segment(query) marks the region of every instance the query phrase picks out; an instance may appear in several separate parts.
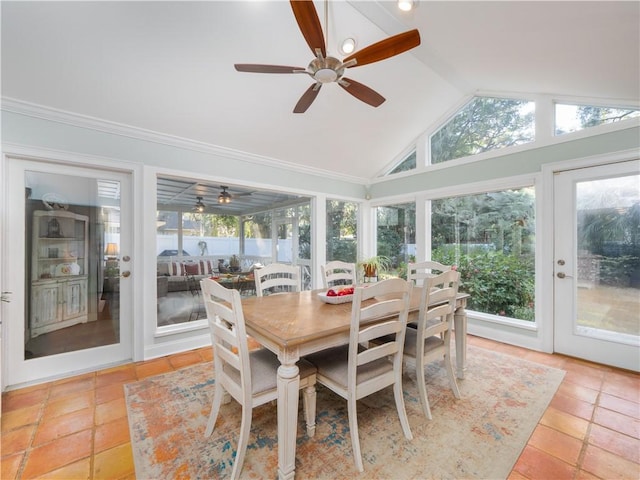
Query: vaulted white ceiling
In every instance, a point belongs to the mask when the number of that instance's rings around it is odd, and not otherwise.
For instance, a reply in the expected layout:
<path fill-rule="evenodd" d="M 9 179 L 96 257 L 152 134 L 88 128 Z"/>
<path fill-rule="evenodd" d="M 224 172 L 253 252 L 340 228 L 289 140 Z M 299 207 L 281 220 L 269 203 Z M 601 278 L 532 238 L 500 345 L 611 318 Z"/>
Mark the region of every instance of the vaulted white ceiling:
<path fill-rule="evenodd" d="M 631 1 L 544 2 L 420 1 L 417 9 L 407 14 L 398 11 L 394 2 L 332 1 L 329 7 L 328 51 L 339 58 L 336 42 L 346 36 L 355 36 L 358 49 L 409 29 L 418 28 L 423 42 L 419 47 L 390 59 L 349 70 L 348 76 L 370 87 L 387 99 L 376 109 L 355 99 L 335 84 L 326 84 L 305 114 L 292 114 L 293 107 L 312 81 L 308 76 L 242 73 L 234 70 L 233 63 L 258 63 L 306 67 L 313 57 L 296 23 L 288 1 L 154 2 L 2 2 L 2 96 L 5 101 L 17 100 L 258 155 L 288 163 L 365 179 L 377 176 L 421 134 L 475 92 L 548 94 L 636 106 L 640 100 L 640 2 Z M 325 28 L 324 2 L 315 2 L 321 20 Z"/>

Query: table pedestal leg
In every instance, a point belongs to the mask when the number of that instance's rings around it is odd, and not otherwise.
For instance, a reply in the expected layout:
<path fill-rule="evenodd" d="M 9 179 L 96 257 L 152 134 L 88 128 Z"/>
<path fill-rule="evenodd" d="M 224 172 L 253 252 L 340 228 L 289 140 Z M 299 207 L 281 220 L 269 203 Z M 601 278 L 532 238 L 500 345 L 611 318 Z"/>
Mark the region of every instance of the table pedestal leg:
<path fill-rule="evenodd" d="M 454 323 L 456 351 L 456 375 L 458 379 L 464 379 L 464 371 L 466 367 L 466 357 L 467 315 L 464 306 L 456 308 L 454 315 Z"/>
<path fill-rule="evenodd" d="M 299 377 L 299 370 L 295 362 L 291 364 L 287 362 L 287 364 L 282 364 L 278 369 L 277 383 L 278 395 L 277 413 L 278 419 L 278 478 L 281 480 L 293 480 L 295 473 L 295 456 L 300 378 Z"/>

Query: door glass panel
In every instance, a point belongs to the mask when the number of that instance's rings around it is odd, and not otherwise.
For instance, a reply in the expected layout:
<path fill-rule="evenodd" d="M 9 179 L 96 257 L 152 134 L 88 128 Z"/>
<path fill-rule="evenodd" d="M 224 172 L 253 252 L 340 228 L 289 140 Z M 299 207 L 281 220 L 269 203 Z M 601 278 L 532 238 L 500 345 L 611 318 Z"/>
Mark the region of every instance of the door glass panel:
<path fill-rule="evenodd" d="M 579 334 L 623 341 L 636 337 L 640 334 L 640 231 L 640 175 L 576 182 L 577 237 L 577 312 L 576 327 Z"/>
<path fill-rule="evenodd" d="M 120 181 L 29 171 L 25 174 L 26 250 L 27 295 L 25 295 L 27 318 L 25 337 L 24 360 L 120 343 Z"/>

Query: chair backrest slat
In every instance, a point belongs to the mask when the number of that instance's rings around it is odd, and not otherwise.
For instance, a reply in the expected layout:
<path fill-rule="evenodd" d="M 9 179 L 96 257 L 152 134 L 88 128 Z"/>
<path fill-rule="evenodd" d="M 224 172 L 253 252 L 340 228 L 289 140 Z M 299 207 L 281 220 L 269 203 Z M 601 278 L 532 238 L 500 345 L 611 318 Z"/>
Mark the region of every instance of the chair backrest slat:
<path fill-rule="evenodd" d="M 389 342 L 379 345 L 371 346 L 367 349 L 359 353 L 358 353 L 356 362 L 358 366 L 366 364 L 378 359 L 388 357 L 397 353 L 399 349 L 399 345 L 395 342 Z"/>
<path fill-rule="evenodd" d="M 337 261 L 331 261 L 324 265 L 321 265 L 321 269 L 323 284 L 324 288 L 330 288 L 337 285 L 356 285 L 357 281 L 356 272 L 356 267 L 355 263 L 349 263 L 335 260 Z"/>
<path fill-rule="evenodd" d="M 418 286 L 423 285 L 423 281 L 428 278 L 435 276 L 440 273 L 452 270 L 452 266 L 447 265 L 431 260 L 415 263 L 409 263 L 407 267 L 407 280 Z"/>
<path fill-rule="evenodd" d="M 423 342 L 425 338 L 435 335 L 445 331 L 451 327 L 456 306 L 456 299 L 458 290 L 460 274 L 456 271 L 450 270 L 435 276 L 425 279 L 425 283 L 422 288 L 421 295 L 421 303 L 418 321 L 418 331 L 417 333 L 418 343 Z"/>
<path fill-rule="evenodd" d="M 264 296 L 264 291 L 275 288 L 288 292 L 301 292 L 301 272 L 299 266 L 277 263 L 273 263 L 259 269 L 254 270 L 254 274 L 256 289 L 256 295 L 260 297 Z"/>

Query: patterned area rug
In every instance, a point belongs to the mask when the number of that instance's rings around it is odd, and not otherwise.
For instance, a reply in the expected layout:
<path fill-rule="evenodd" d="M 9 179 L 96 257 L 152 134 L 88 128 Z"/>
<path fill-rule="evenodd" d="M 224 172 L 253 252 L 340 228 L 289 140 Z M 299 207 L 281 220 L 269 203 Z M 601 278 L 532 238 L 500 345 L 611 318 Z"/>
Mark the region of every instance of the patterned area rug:
<path fill-rule="evenodd" d="M 453 479 L 465 478 L 498 479 L 507 477 L 564 376 L 562 371 L 469 345 L 466 377 L 458 382 L 463 399 L 454 399 L 443 370 L 433 363 L 426 377 L 433 419 L 427 421 L 422 412 L 415 382 L 415 370 L 408 368 L 404 380 L 405 402 L 414 439 L 407 441 L 400 428 L 391 387 L 358 402 L 359 431 L 365 472 L 359 475 L 354 465 L 349 432 L 346 401 L 318 385 L 316 432 L 314 438 L 307 437 L 300 403 L 296 459 L 296 478 L 346 479 L 356 477 L 378 479 L 428 478 Z M 202 364 L 125 385 L 128 414 L 137 479 L 195 478 L 200 479 L 228 478 L 231 472 L 240 424 L 240 406 L 234 401 L 222 406 L 214 434 L 205 440 L 204 433 L 214 389 L 213 364 Z M 242 478 L 277 478 L 277 418 L 275 405 L 268 404 L 255 409 Z"/>

